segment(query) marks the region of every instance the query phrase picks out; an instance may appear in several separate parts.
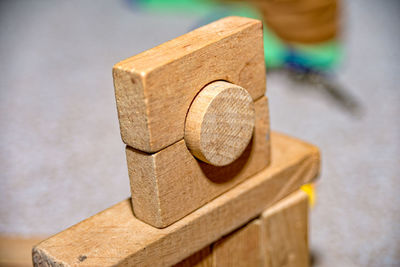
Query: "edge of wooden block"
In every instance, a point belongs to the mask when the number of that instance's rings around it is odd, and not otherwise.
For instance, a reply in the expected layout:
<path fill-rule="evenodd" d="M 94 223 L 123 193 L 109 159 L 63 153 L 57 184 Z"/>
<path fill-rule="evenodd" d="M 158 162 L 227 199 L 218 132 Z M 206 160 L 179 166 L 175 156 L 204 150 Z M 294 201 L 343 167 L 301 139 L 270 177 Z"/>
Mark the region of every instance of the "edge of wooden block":
<path fill-rule="evenodd" d="M 125 59 L 115 64 L 113 69 L 118 69 L 141 75 L 142 77 L 146 76 L 149 72 L 153 71 L 160 67 L 170 63 L 218 41 L 222 40 L 237 32 L 239 32 L 250 25 L 258 25 L 262 28 L 262 22 L 259 20 L 245 17 L 235 16 L 229 16 L 215 21 L 172 39 L 152 48 L 131 57 Z M 166 54 L 161 58 L 158 51 L 162 49 L 168 50 L 173 49 L 174 53 Z M 205 39 L 196 38 L 196 42 L 188 42 L 189 39 L 197 35 L 209 37 Z M 217 29 L 223 26 L 225 27 L 223 31 Z M 135 61 L 135 66 L 132 66 L 132 61 Z"/>

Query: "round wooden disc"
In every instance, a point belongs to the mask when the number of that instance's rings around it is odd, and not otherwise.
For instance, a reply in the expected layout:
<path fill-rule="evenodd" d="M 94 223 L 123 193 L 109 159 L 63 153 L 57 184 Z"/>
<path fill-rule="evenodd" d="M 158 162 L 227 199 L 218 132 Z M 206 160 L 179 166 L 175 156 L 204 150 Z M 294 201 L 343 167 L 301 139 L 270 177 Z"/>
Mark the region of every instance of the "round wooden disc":
<path fill-rule="evenodd" d="M 241 155 L 251 140 L 255 122 L 255 112 L 254 103 L 249 93 L 242 87 L 223 81 L 216 81 L 204 87 L 196 97 L 193 102 L 188 112 L 185 124 L 185 133 L 184 138 L 187 146 L 193 155 L 199 159 L 215 166 L 224 166 L 230 164 Z"/>

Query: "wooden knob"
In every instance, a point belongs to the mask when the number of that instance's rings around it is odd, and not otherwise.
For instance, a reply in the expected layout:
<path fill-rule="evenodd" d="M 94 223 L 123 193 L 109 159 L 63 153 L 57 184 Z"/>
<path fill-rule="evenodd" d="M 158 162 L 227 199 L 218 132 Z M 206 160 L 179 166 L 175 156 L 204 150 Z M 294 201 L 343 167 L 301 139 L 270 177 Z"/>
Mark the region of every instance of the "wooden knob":
<path fill-rule="evenodd" d="M 223 81 L 216 81 L 204 87 L 195 98 L 188 112 L 185 124 L 185 133 L 184 138 L 187 146 L 193 155 L 197 158 L 207 163 L 217 166 L 224 166 L 230 164 L 241 155 L 251 140 L 255 122 L 255 110 L 252 98 L 248 92 L 242 87 Z"/>

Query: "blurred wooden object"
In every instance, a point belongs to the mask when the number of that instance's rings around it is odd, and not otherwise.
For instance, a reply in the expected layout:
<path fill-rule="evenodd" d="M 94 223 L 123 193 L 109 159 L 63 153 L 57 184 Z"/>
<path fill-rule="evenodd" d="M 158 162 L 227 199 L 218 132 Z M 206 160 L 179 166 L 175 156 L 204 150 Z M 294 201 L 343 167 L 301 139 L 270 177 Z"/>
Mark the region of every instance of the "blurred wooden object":
<path fill-rule="evenodd" d="M 273 134 L 272 139 L 273 158 L 270 166 L 177 222 L 163 229 L 158 229 L 142 222 L 133 216 L 129 199 L 124 201 L 64 231 L 46 240 L 34 247 L 33 252 L 33 259 L 36 265 L 41 266 L 60 264 L 59 266 L 85 265 L 108 266 L 135 266 L 139 265 L 166 266 L 175 264 L 206 247 L 262 213 L 266 208 L 295 191 L 303 184 L 312 181 L 318 173 L 320 161 L 318 149 L 314 146 L 281 134 Z"/>
<path fill-rule="evenodd" d="M 0 266 L 19 267 L 25 267 L 32 266 L 32 247 L 39 242 L 45 238 L 43 237 L 30 237 L 8 236 L 0 236 Z"/>
<path fill-rule="evenodd" d="M 326 42 L 334 39 L 338 36 L 339 28 L 339 0 L 247 0 L 259 10 L 263 17 L 264 21 L 270 30 L 287 43 L 300 44 L 316 44 Z M 244 0 L 221 0 L 227 2 L 235 2 Z"/>

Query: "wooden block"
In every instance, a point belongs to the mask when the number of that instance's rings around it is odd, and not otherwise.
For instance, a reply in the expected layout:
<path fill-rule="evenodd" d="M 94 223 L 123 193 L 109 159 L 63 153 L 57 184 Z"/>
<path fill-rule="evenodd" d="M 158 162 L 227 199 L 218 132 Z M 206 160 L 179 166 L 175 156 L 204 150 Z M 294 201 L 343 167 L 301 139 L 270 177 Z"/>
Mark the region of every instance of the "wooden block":
<path fill-rule="evenodd" d="M 130 201 L 125 200 L 106 210 L 42 242 L 33 249 L 33 259 L 36 266 L 56 265 L 61 266 L 71 266 L 75 265 L 90 266 L 167 266 L 175 264 L 216 241 L 260 214 L 272 204 L 297 190 L 302 184 L 311 182 L 318 174 L 320 162 L 318 149 L 310 144 L 279 134 L 272 134 L 272 161 L 271 166 L 247 180 L 175 223 L 165 229 L 157 229 L 141 221 L 133 216 Z"/>
<path fill-rule="evenodd" d="M 151 154 L 183 139 L 185 118 L 192 100 L 202 88 L 213 81 L 224 80 L 242 87 L 246 89 L 255 101 L 264 95 L 266 82 L 262 30 L 262 22 L 257 20 L 239 17 L 228 17 L 205 26 L 116 64 L 113 69 L 114 85 L 122 139 L 128 146 Z"/>
<path fill-rule="evenodd" d="M 184 260 L 173 266 L 176 267 L 211 267 L 213 266 L 211 250 L 210 246 L 207 246 L 207 247 L 195 253 Z"/>
<path fill-rule="evenodd" d="M 190 213 L 247 178 L 266 168 L 270 161 L 269 121 L 267 97 L 263 97 L 255 102 L 256 124 L 253 139 L 239 158 L 231 164 L 223 167 L 217 167 L 197 160 L 190 152 L 183 140 L 166 148 L 155 154 L 147 154 L 127 147 L 126 151 L 132 194 L 132 204 L 135 215 L 146 223 L 159 228 L 165 227 L 178 220 Z"/>
<path fill-rule="evenodd" d="M 10 236 L 6 236 L 2 235 L 0 238 L 0 266 L 4 267 L 8 266 L 21 267 L 25 267 L 32 266 L 32 247 L 43 239 L 45 237 L 32 237 Z"/>
<path fill-rule="evenodd" d="M 255 3 L 263 15 L 264 20 L 268 27 L 274 31 L 274 33 L 287 42 L 300 43 L 321 43 L 335 38 L 338 32 L 338 6 L 336 0 L 303 0 L 301 1 L 256 1 Z"/>
<path fill-rule="evenodd" d="M 257 219 L 252 221 L 248 224 L 216 242 L 212 247 L 212 252 L 213 266 L 223 267 L 226 266 L 244 266 L 242 267 L 251 266 L 261 266 L 262 262 L 261 249 L 261 221 Z"/>
<path fill-rule="evenodd" d="M 242 87 L 223 81 L 216 81 L 203 88 L 193 101 L 186 118 L 184 140 L 190 151 L 197 158 L 205 162 L 214 166 L 225 166 L 238 159 L 248 145 L 252 137 L 255 124 L 255 112 L 254 103 L 249 93 Z"/>
<path fill-rule="evenodd" d="M 308 236 L 308 201 L 307 194 L 301 190 L 299 190 L 280 201 L 264 212 L 261 217 L 263 228 L 263 237 L 262 237 L 264 261 L 264 266 L 271 267 L 279 267 L 283 266 L 290 267 L 309 267 Z"/>

